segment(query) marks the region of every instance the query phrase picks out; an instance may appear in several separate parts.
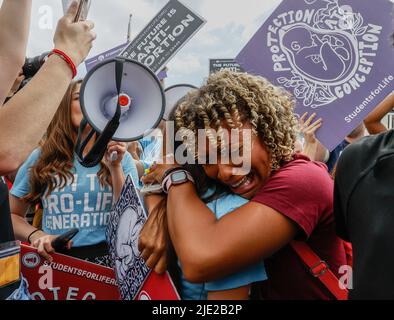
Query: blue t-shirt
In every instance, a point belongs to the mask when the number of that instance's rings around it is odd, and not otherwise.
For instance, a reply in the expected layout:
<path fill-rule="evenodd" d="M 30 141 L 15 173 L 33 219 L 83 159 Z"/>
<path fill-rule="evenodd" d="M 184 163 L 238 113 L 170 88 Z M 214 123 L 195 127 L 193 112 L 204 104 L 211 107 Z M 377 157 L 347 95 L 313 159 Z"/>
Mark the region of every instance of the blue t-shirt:
<path fill-rule="evenodd" d="M 259 263 L 248 267 L 242 270 L 224 278 L 202 284 L 194 284 L 185 280 L 183 276 L 181 278 L 181 295 L 183 300 L 207 300 L 207 291 L 223 291 L 238 288 L 257 282 L 262 281 L 267 279 L 267 275 L 265 269 L 263 261 Z M 208 208 L 214 213 L 218 220 L 227 214 L 248 203 L 248 200 L 234 194 L 228 194 L 207 204 Z"/>
<path fill-rule="evenodd" d="M 74 179 L 73 183 L 69 182 L 63 189 L 56 188 L 51 194 L 42 196 L 41 199 L 43 206 L 43 215 L 42 228 L 45 233 L 52 235 L 59 235 L 67 231 L 72 228 L 78 228 L 79 232 L 73 240 L 73 246 L 77 247 L 93 245 L 106 241 L 105 232 L 113 204 L 113 199 L 112 188 L 108 185 L 102 187 L 99 181 L 97 174 L 100 169 L 100 165 L 90 168 L 85 168 L 74 157 L 74 167 L 73 169 Z M 10 193 L 17 198 L 21 198 L 30 193 L 30 178 L 29 170 L 36 162 L 40 155 L 40 150 L 36 148 L 19 170 Z M 130 154 L 127 151 L 121 163 L 125 176 L 130 175 L 135 183 L 138 182 L 138 175 L 135 163 Z"/>
<path fill-rule="evenodd" d="M 162 157 L 162 150 L 163 142 L 161 137 L 149 136 L 147 136 L 140 140 L 139 141 L 142 147 L 143 151 L 140 157 L 140 161 L 142 161 L 142 163 L 148 167 L 153 164 L 154 161 L 159 161 Z"/>

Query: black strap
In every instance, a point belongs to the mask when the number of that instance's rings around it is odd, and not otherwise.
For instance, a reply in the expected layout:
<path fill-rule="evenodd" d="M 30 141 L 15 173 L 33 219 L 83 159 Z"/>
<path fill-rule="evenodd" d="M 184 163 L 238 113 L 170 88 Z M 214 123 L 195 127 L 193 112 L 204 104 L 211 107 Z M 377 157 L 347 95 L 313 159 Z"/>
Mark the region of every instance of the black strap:
<path fill-rule="evenodd" d="M 93 137 L 97 133 L 93 128 L 89 133 L 86 139 L 81 143 L 82 135 L 88 124 L 85 118 L 82 121 L 79 130 L 75 150 L 78 160 L 84 167 L 93 167 L 100 163 L 105 154 L 107 147 L 108 143 L 109 143 L 119 127 L 121 114 L 121 108 L 118 99 L 116 112 L 103 131 L 97 138 L 95 143 L 92 148 L 84 158 L 83 153 L 88 143 Z M 121 90 L 123 71 L 123 67 L 124 59 L 119 57 L 115 59 L 116 67 L 115 72 L 116 70 L 116 85 L 118 97 L 120 96 Z"/>

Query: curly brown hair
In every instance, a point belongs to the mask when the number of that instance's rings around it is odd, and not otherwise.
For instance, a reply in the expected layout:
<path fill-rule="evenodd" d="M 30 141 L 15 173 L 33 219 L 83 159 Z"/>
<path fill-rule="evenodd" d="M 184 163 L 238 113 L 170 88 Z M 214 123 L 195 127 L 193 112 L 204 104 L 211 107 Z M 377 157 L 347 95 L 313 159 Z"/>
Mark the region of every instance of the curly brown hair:
<path fill-rule="evenodd" d="M 45 194 L 50 194 L 57 186 L 61 189 L 67 185 L 74 182 L 73 167 L 74 169 L 74 148 L 78 131 L 73 127 L 71 117 L 71 110 L 72 96 L 78 86 L 83 81 L 76 81 L 71 83 L 57 111 L 46 132 L 46 134 L 40 144 L 40 154 L 39 158 L 35 164 L 30 170 L 30 193 L 23 198 L 23 200 L 33 205 L 39 203 L 41 197 Z M 102 161 L 100 170 L 97 175 L 102 186 L 106 184 L 112 185 L 111 177 L 108 169 Z M 58 176 L 60 181 L 57 181 L 56 176 Z"/>
<path fill-rule="evenodd" d="M 290 94 L 283 89 L 272 85 L 267 79 L 245 73 L 240 73 L 224 70 L 210 76 L 205 84 L 199 89 L 189 94 L 179 102 L 174 113 L 176 130 L 192 131 L 197 137 L 197 130 L 201 129 L 221 131 L 224 125 L 232 129 L 241 128 L 246 122 L 251 125 L 253 133 L 260 138 L 261 142 L 265 145 L 270 155 L 272 170 L 278 170 L 284 163 L 292 160 L 296 138 L 296 129 L 298 122 L 294 112 L 295 103 Z"/>

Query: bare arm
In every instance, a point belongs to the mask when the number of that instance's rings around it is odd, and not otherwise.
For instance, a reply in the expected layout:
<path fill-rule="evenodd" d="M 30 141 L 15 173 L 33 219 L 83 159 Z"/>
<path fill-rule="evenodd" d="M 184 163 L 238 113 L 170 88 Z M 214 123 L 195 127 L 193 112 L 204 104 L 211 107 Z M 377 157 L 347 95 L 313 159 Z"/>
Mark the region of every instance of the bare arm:
<path fill-rule="evenodd" d="M 328 161 L 329 155 L 329 151 L 321 143 L 316 137 L 316 132 L 321 128 L 322 124 L 322 120 L 321 118 L 314 122 L 311 122 L 315 119 L 316 115 L 315 113 L 310 116 L 307 120 L 305 120 L 309 113 L 305 113 L 300 119 L 299 124 L 300 128 L 299 129 L 303 135 L 305 140 L 305 144 L 302 153 L 309 157 L 312 160 L 317 161 L 324 162 Z"/>
<path fill-rule="evenodd" d="M 238 288 L 229 290 L 221 291 L 212 291 L 208 292 L 208 300 L 248 300 L 249 298 L 250 285 L 249 285 Z"/>
<path fill-rule="evenodd" d="M 316 152 L 316 157 L 315 161 L 326 162 L 329 160 L 330 154 L 329 150 L 319 141 L 318 140 L 318 144 Z"/>
<path fill-rule="evenodd" d="M 61 58 L 55 56 L 51 56 L 36 76 L 31 80 L 29 84 L 10 100 L 4 107 L 0 109 L 0 126 L 2 129 L 0 133 L 0 175 L 5 175 L 16 170 L 20 166 L 30 153 L 37 145 L 53 117 L 71 80 L 72 76 L 70 69 Z"/>
<path fill-rule="evenodd" d="M 17 169 L 23 162 L 40 141 L 55 113 L 71 81 L 72 75 L 70 67 L 58 56 L 52 55 L 26 87 L 13 97 L 4 107 L 0 108 L 0 175 L 4 175 Z M 70 6 L 68 13 L 59 22 L 54 39 L 55 47 L 67 53 L 76 65 L 80 64 L 90 51 L 95 35 L 91 30 L 95 25 L 91 22 L 71 23 L 78 7 Z"/>
<path fill-rule="evenodd" d="M 144 166 L 142 162 L 143 161 L 135 160 L 136 168 L 137 166 L 138 177 L 141 178 L 144 174 Z"/>
<path fill-rule="evenodd" d="M 4 0 L 0 12 L 0 71 L 0 105 L 2 105 L 12 86 L 18 74 L 24 63 L 30 24 L 31 7 L 32 1 L 30 0 Z"/>
<path fill-rule="evenodd" d="M 148 195 L 144 197 L 145 206 L 148 212 L 148 218 L 140 233 L 138 248 L 148 267 L 154 270 L 156 273 L 161 274 L 167 270 L 167 258 L 169 241 L 168 232 L 168 228 L 166 216 L 166 197 L 162 195 Z"/>
<path fill-rule="evenodd" d="M 218 220 L 196 194 L 193 184 L 187 183 L 182 185 L 171 187 L 168 197 L 167 213 L 169 232 L 186 278 L 192 282 L 205 282 L 226 276 L 244 267 L 258 262 L 265 258 L 270 256 L 291 241 L 296 234 L 298 230 L 295 224 L 283 215 L 272 209 L 259 203 L 251 202 L 247 204 Z"/>
<path fill-rule="evenodd" d="M 327 162 L 329 158 L 329 151 L 316 139 L 317 140 L 313 143 L 306 142 L 302 153 L 310 158 L 311 160 L 316 161 L 323 162 Z"/>
<path fill-rule="evenodd" d="M 18 198 L 12 195 L 9 196 L 11 214 L 13 226 L 14 231 L 16 239 L 26 242 L 28 241 L 28 237 L 32 232 L 37 230 L 27 222 L 25 218 L 29 206 L 25 202 Z"/>
<path fill-rule="evenodd" d="M 122 161 L 126 152 L 127 148 L 127 144 L 125 143 L 112 141 L 107 145 L 107 150 L 103 159 L 107 166 L 110 172 L 112 181 L 113 193 L 113 203 L 115 204 L 118 200 L 125 182 L 125 175 L 122 166 Z M 110 159 L 113 153 L 117 154 L 116 160 Z"/>
<path fill-rule="evenodd" d="M 378 134 L 387 131 L 387 129 L 381 122 L 384 117 L 390 112 L 393 110 L 394 106 L 394 94 L 391 94 L 385 98 L 369 115 L 365 118 L 364 123 L 369 133 L 373 135 L 374 134 Z"/>
<path fill-rule="evenodd" d="M 118 200 L 124 184 L 125 182 L 125 176 L 123 170 L 121 166 L 117 166 L 115 167 L 110 169 L 113 185 L 113 199 L 114 205 Z"/>
<path fill-rule="evenodd" d="M 52 246 L 52 241 L 58 237 L 54 235 L 49 235 L 41 230 L 35 232 L 37 229 L 30 225 L 25 219 L 26 213 L 28 206 L 25 202 L 18 198 L 10 195 L 9 199 L 10 203 L 10 207 L 12 220 L 14 232 L 17 239 L 28 243 L 28 238 L 31 234 L 30 241 L 31 245 L 36 248 L 38 253 L 43 257 L 48 260 L 52 261 L 51 253 L 56 252 Z M 70 249 L 72 245 L 72 240 L 67 244 L 67 248 Z"/>

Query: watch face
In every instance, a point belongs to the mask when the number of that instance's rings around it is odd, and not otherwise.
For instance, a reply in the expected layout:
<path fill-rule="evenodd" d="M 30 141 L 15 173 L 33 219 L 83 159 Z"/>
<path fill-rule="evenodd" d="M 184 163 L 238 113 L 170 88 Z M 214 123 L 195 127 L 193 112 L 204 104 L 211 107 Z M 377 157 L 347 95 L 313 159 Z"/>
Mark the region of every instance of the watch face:
<path fill-rule="evenodd" d="M 187 179 L 186 173 L 182 171 L 178 172 L 176 172 L 171 175 L 171 178 L 172 182 L 176 184 L 177 183 L 181 183 L 186 181 Z"/>

